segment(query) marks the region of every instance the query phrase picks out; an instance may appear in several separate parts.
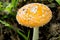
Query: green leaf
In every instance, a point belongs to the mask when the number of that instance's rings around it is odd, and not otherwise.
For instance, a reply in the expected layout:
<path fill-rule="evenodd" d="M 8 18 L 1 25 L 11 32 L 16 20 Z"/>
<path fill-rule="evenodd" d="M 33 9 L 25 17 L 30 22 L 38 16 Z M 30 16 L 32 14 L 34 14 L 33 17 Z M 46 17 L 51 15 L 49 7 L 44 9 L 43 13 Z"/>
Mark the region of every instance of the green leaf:
<path fill-rule="evenodd" d="M 18 0 L 11 0 L 11 3 L 6 7 L 4 11 L 10 13 L 12 12 L 12 9 L 16 7 L 18 3 Z"/>
<path fill-rule="evenodd" d="M 22 36 L 25 40 L 27 40 L 27 37 L 23 34 L 17 29 L 18 30 L 16 30 L 18 34 Z"/>
<path fill-rule="evenodd" d="M 3 9 L 3 6 L 1 1 L 0 3 L 0 11 L 4 10 Z"/>
<path fill-rule="evenodd" d="M 5 24 L 3 25 L 9 28 L 12 28 L 12 26 L 4 21 L 0 20 L 0 23 Z"/>
<path fill-rule="evenodd" d="M 56 0 L 56 1 L 60 6 L 60 0 Z"/>
<path fill-rule="evenodd" d="M 13 7 L 16 7 L 18 3 L 19 0 L 11 0 L 11 5 L 12 3 Z"/>
<path fill-rule="evenodd" d="M 11 13 L 13 6 L 11 3 L 5 8 L 4 12 L 5 11 L 9 13 Z"/>
<path fill-rule="evenodd" d="M 28 32 L 28 36 L 26 37 L 28 37 L 27 40 L 29 40 L 30 33 L 30 29 Z"/>

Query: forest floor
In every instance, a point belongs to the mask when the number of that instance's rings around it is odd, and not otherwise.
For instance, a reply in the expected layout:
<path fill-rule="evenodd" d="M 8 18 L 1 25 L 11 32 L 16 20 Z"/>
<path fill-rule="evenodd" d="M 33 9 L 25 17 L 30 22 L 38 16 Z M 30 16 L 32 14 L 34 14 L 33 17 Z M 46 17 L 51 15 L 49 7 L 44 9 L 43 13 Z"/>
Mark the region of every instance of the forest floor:
<path fill-rule="evenodd" d="M 48 6 L 51 10 L 53 15 L 51 21 L 47 24 L 42 27 L 39 28 L 39 40 L 60 40 L 60 7 L 58 3 L 54 0 L 49 0 L 51 1 L 47 0 L 24 0 L 26 1 L 21 0 L 14 2 L 14 0 L 11 2 L 11 0 L 0 0 L 0 40 L 25 40 L 24 37 L 25 35 L 28 39 L 28 40 L 32 40 L 33 30 L 33 28 L 29 28 L 22 26 L 19 24 L 17 23 L 19 22 L 17 22 L 15 17 L 18 9 L 25 5 L 29 3 L 42 3 Z M 11 3 L 13 4 L 9 6 L 10 3 Z M 24 36 L 22 35 L 23 33 L 24 35 Z M 14 5 L 14 3 L 15 3 L 15 4 Z M 17 5 L 16 6 L 16 4 L 17 4 Z M 12 5 L 13 5 L 13 6 L 12 7 Z M 8 7 L 7 8 L 7 6 L 8 6 Z M 22 34 L 21 35 L 21 33 L 22 33 Z"/>

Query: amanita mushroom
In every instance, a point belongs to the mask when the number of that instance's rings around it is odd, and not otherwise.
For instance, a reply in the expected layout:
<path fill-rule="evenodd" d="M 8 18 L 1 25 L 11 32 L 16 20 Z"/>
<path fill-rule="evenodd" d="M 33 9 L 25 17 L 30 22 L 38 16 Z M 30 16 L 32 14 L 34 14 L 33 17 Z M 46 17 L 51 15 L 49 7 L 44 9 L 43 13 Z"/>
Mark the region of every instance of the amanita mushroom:
<path fill-rule="evenodd" d="M 29 27 L 34 29 L 33 32 L 33 39 L 31 40 L 38 40 L 39 36 L 39 27 L 41 27 L 46 24 L 51 20 L 52 16 L 52 12 L 51 11 L 46 5 L 38 3 L 32 3 L 28 4 L 19 9 L 17 13 L 16 18 L 19 24 L 26 26 L 24 27 Z"/>

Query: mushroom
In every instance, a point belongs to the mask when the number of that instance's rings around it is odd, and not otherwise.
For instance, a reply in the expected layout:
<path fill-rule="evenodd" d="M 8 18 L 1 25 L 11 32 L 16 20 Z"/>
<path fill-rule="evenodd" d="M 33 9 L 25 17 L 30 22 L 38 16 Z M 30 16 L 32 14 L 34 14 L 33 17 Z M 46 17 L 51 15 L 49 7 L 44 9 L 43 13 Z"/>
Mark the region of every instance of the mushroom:
<path fill-rule="evenodd" d="M 19 24 L 26 26 L 24 27 L 29 27 L 34 29 L 33 32 L 33 36 L 32 40 L 38 40 L 39 36 L 39 27 L 41 27 L 48 23 L 52 18 L 52 13 L 50 9 L 45 5 L 40 3 L 31 3 L 29 4 L 28 4 L 19 9 L 17 13 L 16 18 Z"/>

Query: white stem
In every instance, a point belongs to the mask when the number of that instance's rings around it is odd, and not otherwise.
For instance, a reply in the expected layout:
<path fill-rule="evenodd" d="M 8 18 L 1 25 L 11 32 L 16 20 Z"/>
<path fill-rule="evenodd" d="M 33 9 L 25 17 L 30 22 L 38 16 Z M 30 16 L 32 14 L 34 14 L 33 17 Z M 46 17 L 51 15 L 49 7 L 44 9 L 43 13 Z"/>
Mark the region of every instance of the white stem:
<path fill-rule="evenodd" d="M 38 40 L 39 36 L 39 28 L 34 28 L 33 33 L 33 39 L 31 40 Z"/>

